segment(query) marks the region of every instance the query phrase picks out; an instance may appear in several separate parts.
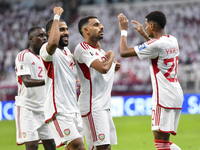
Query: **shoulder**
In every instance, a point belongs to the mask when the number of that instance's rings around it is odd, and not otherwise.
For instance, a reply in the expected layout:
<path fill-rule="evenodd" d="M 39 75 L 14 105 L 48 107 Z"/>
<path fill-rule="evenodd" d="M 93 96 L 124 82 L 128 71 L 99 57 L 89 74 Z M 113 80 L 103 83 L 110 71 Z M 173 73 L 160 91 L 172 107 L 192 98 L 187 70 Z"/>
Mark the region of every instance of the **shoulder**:
<path fill-rule="evenodd" d="M 30 51 L 28 49 L 24 49 L 26 50 L 23 50 L 17 54 L 17 56 L 16 61 L 17 59 L 20 63 L 20 61 L 24 61 L 25 59 L 28 55 L 29 53 L 30 55 Z"/>

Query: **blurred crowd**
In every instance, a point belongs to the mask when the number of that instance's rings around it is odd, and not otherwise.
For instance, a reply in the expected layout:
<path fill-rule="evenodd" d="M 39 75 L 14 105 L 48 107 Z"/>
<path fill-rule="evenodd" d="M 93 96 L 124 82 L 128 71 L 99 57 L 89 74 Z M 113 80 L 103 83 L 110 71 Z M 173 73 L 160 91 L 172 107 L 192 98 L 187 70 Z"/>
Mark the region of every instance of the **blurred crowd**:
<path fill-rule="evenodd" d="M 161 3 L 125 3 L 113 4 L 107 3 L 99 5 L 89 5 L 79 6 L 76 13 L 78 13 L 70 20 L 69 29 L 69 49 L 73 51 L 76 45 L 83 40 L 80 34 L 79 34 L 77 25 L 80 18 L 86 15 L 93 15 L 98 17 L 100 21 L 104 26 L 104 37 L 101 42 L 101 46 L 105 51 L 112 50 L 114 51 L 117 59 L 122 65 L 120 70 L 115 75 L 114 85 L 150 84 L 150 78 L 148 64 L 148 60 L 141 61 L 137 58 L 120 58 L 119 53 L 120 33 L 119 31 L 117 15 L 122 12 L 126 15 L 129 20 L 136 20 L 144 25 L 146 15 L 151 11 L 156 10 L 160 10 L 164 12 L 167 18 L 166 33 L 177 37 L 179 44 L 180 51 L 179 64 L 179 81 L 183 81 L 188 80 L 188 76 L 184 74 L 185 70 L 185 66 L 189 66 L 189 68 L 198 71 L 200 67 L 199 63 L 200 61 L 200 2 L 188 2 L 167 3 L 165 4 Z M 27 32 L 31 27 L 36 26 L 45 27 L 46 22 L 52 18 L 53 18 L 53 14 L 52 10 L 55 4 L 50 4 L 44 8 L 39 8 L 25 5 L 21 3 L 17 3 L 11 7 L 6 7 L 9 9 L 1 9 L 0 20 L 0 46 L 0 89 L 8 87 L 16 87 L 16 83 L 14 65 L 15 58 L 18 52 L 27 48 L 28 48 L 28 41 Z M 144 42 L 144 40 L 132 27 L 133 23 L 130 23 L 128 33 L 128 45 L 132 46 L 140 44 Z M 194 79 L 200 79 L 200 76 L 195 76 Z"/>

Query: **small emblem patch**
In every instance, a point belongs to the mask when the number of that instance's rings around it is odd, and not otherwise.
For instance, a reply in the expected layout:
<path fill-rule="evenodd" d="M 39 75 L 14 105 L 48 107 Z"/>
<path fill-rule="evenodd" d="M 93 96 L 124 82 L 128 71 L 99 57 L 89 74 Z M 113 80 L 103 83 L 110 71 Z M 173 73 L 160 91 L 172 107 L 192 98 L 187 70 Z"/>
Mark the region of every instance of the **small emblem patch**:
<path fill-rule="evenodd" d="M 21 64 L 20 69 L 23 69 L 23 65 L 22 66 Z"/>
<path fill-rule="evenodd" d="M 140 45 L 138 47 L 139 51 L 140 51 L 146 48 L 145 44 Z"/>
<path fill-rule="evenodd" d="M 105 135 L 102 133 L 103 134 L 99 134 L 98 136 L 101 141 L 103 141 L 105 139 Z"/>
<path fill-rule="evenodd" d="M 65 135 L 69 136 L 70 134 L 70 130 L 69 129 L 65 129 L 64 132 Z"/>
<path fill-rule="evenodd" d="M 24 139 L 26 136 L 26 132 L 23 132 L 22 135 Z"/>

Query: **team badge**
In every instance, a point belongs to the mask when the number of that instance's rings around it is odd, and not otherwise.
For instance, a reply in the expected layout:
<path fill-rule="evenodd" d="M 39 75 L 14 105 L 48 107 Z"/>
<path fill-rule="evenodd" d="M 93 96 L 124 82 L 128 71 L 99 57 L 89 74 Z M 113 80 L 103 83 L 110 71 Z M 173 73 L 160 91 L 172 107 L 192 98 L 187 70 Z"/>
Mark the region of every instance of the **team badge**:
<path fill-rule="evenodd" d="M 70 134 L 70 130 L 69 129 L 65 129 L 64 132 L 65 135 L 69 136 Z"/>
<path fill-rule="evenodd" d="M 26 136 L 26 132 L 23 132 L 22 135 L 24 139 Z"/>
<path fill-rule="evenodd" d="M 102 142 L 105 138 L 105 135 L 102 133 L 98 135 L 99 138 Z"/>
<path fill-rule="evenodd" d="M 145 44 L 140 45 L 138 47 L 139 51 L 140 51 L 146 48 Z"/>
<path fill-rule="evenodd" d="M 21 64 L 20 69 L 23 69 L 23 65 L 22 66 Z"/>

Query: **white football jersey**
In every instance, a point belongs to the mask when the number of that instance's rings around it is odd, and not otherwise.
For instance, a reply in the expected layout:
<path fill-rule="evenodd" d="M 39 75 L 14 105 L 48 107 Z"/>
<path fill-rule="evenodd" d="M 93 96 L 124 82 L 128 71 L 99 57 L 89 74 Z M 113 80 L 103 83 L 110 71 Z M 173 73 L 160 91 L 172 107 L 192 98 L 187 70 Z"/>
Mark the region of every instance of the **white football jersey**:
<path fill-rule="evenodd" d="M 43 65 L 40 59 L 40 56 L 37 55 L 32 52 L 28 49 L 27 49 L 25 50 L 24 50 L 19 53 L 18 54 L 15 60 L 15 68 L 17 80 L 18 88 L 18 94 L 19 95 L 15 96 L 15 104 L 18 106 L 22 106 L 27 108 L 31 110 L 42 112 L 43 111 L 44 99 L 44 86 L 30 87 L 27 88 L 22 81 L 21 77 L 19 76 L 24 75 L 30 75 L 32 79 L 44 79 Z"/>
<path fill-rule="evenodd" d="M 46 49 L 47 42 L 41 47 L 40 52 L 40 56 L 41 56 L 44 67 L 45 85 L 45 103 L 44 107 L 45 115 L 45 120 L 47 121 L 51 120 L 56 113 L 76 113 L 74 112 L 80 113 L 78 106 L 77 100 L 76 87 L 75 68 L 73 58 L 71 53 L 67 47 L 64 48 L 64 50 L 57 48 L 54 54 L 53 55 L 49 55 Z"/>
<path fill-rule="evenodd" d="M 151 78 L 153 89 L 152 104 L 155 105 L 157 104 L 165 108 L 177 109 L 181 109 L 182 108 L 183 98 L 183 93 L 177 78 L 179 54 L 179 50 L 178 43 L 176 38 L 170 35 L 164 35 L 157 39 L 153 39 L 142 44 L 143 45 L 135 46 L 134 48 L 137 54 L 140 59 L 148 58 L 149 62 L 149 66 L 151 75 Z"/>
<path fill-rule="evenodd" d="M 105 59 L 106 61 L 105 53 L 102 49 L 100 52 L 97 48 L 90 45 L 85 42 L 81 43 L 79 43 L 75 49 L 74 56 L 76 63 L 78 76 L 81 84 L 80 90 L 81 92 L 79 98 L 79 105 L 81 112 L 82 116 L 86 116 L 92 111 L 96 111 L 104 109 L 109 109 L 111 106 L 111 92 L 113 84 L 115 68 L 116 63 L 113 63 L 110 69 L 106 74 L 102 74 L 100 73 L 95 69 L 91 67 L 90 66 L 93 61 L 97 59 L 98 59 L 103 62 Z"/>

